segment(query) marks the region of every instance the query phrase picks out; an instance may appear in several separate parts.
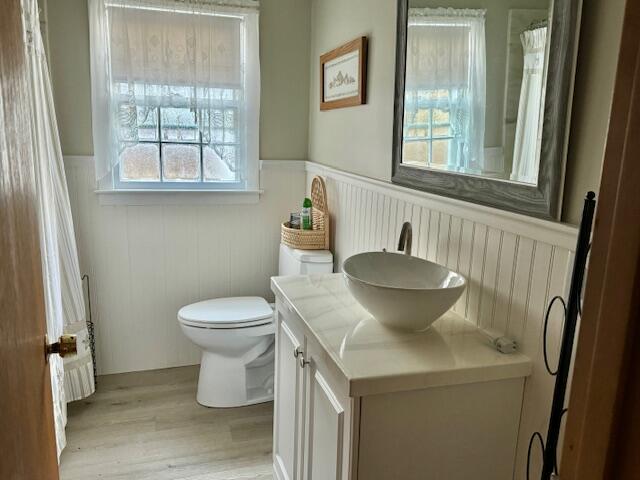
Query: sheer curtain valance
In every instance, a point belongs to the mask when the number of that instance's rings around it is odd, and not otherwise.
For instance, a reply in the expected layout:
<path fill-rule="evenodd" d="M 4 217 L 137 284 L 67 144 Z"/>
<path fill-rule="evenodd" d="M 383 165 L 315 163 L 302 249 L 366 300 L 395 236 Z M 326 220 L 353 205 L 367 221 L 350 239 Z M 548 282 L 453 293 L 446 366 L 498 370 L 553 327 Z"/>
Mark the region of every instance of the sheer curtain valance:
<path fill-rule="evenodd" d="M 93 126 L 97 178 L 100 188 L 242 188 L 257 188 L 259 99 L 258 14 L 259 1 L 157 0 L 90 0 L 92 76 Z"/>
<path fill-rule="evenodd" d="M 409 13 L 406 68 L 405 111 L 418 110 L 427 103 L 446 112 L 450 122 L 455 143 L 450 151 L 448 165 L 458 171 L 475 171 L 481 169 L 483 163 L 486 84 L 485 17 L 485 10 L 442 8 L 410 8 Z"/>

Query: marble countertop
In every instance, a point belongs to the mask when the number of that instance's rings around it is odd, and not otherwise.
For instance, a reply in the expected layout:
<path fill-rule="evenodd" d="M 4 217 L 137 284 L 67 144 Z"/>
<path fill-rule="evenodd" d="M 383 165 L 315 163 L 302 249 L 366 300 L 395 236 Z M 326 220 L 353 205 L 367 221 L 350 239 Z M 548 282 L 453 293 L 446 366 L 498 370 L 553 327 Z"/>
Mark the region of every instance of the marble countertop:
<path fill-rule="evenodd" d="M 425 332 L 401 332 L 384 327 L 359 305 L 348 291 L 342 274 L 325 274 L 321 275 L 273 277 L 271 283 L 274 293 L 293 307 L 302 320 L 306 329 L 324 349 L 346 379 L 350 396 L 360 396 L 378 393 L 524 377 L 531 373 L 532 365 L 529 358 L 519 353 L 503 354 L 493 348 L 490 339 L 473 324 L 451 311 L 439 319 Z"/>

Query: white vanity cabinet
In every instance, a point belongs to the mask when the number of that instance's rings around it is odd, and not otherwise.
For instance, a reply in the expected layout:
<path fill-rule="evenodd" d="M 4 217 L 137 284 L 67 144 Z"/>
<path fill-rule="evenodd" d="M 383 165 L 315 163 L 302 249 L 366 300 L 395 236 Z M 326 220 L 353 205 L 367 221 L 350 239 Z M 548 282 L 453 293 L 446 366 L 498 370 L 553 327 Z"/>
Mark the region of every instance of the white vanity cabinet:
<path fill-rule="evenodd" d="M 323 354 L 312 339 L 308 339 L 289 304 L 278 300 L 276 304 L 277 329 L 276 334 L 276 363 L 274 429 L 274 469 L 278 480 L 311 479 L 344 479 L 353 478 L 348 473 L 351 440 L 350 431 L 354 400 L 344 392 L 344 388 L 330 380 L 333 375 L 323 364 Z"/>
<path fill-rule="evenodd" d="M 304 373 L 299 364 L 300 353 L 302 349 L 302 338 L 295 334 L 286 322 L 278 321 L 276 333 L 276 366 L 275 395 L 279 400 L 274 404 L 274 418 L 276 422 L 274 432 L 274 467 L 279 477 L 283 480 L 292 480 L 298 478 L 301 467 L 302 451 L 302 419 L 304 415 L 303 395 Z M 277 316 L 282 318 L 282 314 Z"/>
<path fill-rule="evenodd" d="M 279 480 L 512 480 L 525 376 L 531 373 L 531 362 L 521 354 L 505 355 L 494 350 L 476 328 L 458 316 L 447 314 L 426 333 L 398 333 L 381 326 L 355 302 L 346 289 L 341 274 L 316 276 L 274 277 L 271 285 L 276 295 L 276 360 L 273 458 L 275 478 Z"/>

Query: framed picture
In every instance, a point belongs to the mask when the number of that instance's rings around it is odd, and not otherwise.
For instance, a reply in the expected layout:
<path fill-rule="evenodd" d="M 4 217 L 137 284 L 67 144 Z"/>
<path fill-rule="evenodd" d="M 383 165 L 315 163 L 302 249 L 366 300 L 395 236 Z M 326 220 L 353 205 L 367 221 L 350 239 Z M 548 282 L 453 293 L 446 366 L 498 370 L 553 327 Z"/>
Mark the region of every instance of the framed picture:
<path fill-rule="evenodd" d="M 321 91 L 320 106 L 320 111 L 359 105 L 366 103 L 366 74 L 367 52 L 367 37 L 360 37 L 331 51 L 324 54 L 320 57 L 320 87 Z"/>

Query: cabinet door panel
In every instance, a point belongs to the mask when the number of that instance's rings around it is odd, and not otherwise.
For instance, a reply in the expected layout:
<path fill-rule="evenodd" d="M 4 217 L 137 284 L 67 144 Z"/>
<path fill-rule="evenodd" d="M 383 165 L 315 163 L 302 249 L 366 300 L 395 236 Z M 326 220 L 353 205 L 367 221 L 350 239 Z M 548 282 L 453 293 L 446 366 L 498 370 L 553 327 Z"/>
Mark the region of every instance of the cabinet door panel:
<path fill-rule="evenodd" d="M 343 407 L 327 382 L 320 372 L 312 366 L 309 378 L 309 393 L 307 411 L 307 433 L 306 480 L 330 480 L 342 478 L 342 461 L 344 437 L 344 419 L 345 413 Z"/>
<path fill-rule="evenodd" d="M 278 321 L 275 390 L 274 423 L 274 467 L 279 480 L 295 480 L 299 478 L 297 472 L 300 467 L 299 457 L 301 452 L 300 443 L 300 420 L 302 412 L 302 370 L 294 353 L 301 350 L 302 344 L 284 321 Z"/>

